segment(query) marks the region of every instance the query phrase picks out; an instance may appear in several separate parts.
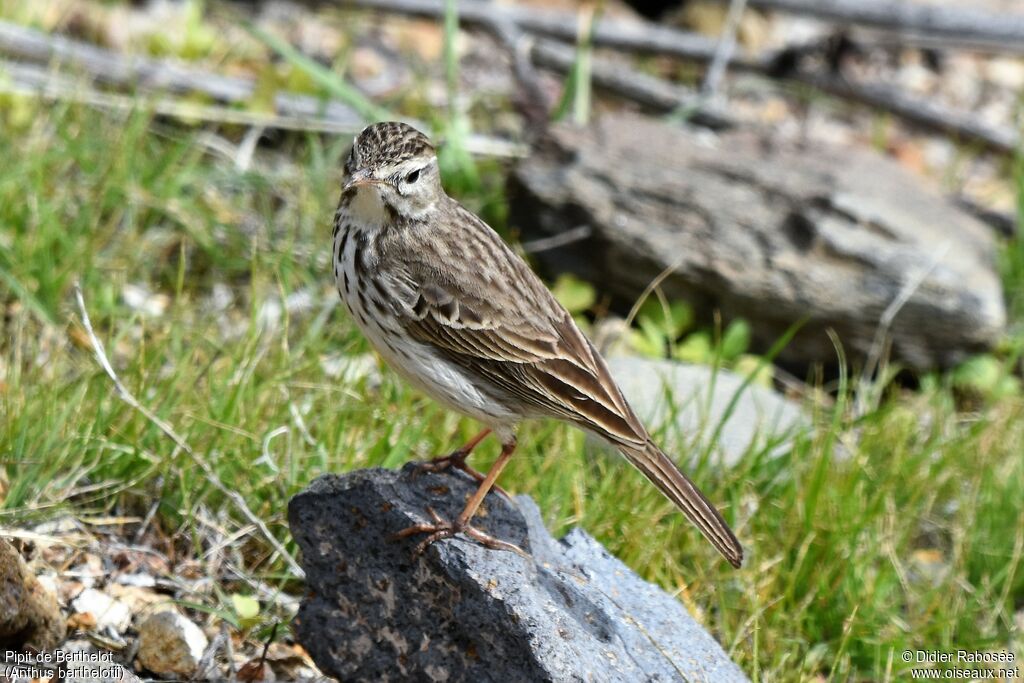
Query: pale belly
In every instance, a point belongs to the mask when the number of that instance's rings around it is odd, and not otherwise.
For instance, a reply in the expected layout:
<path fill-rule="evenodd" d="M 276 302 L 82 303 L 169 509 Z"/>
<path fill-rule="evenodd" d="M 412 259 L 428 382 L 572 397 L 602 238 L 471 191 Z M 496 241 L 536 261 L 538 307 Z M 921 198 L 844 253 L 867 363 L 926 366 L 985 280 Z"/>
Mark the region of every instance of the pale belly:
<path fill-rule="evenodd" d="M 483 392 L 478 386 L 469 380 L 461 368 L 446 360 L 431 347 L 409 337 L 396 320 L 385 315 L 370 302 L 368 296 L 360 297 L 357 290 L 354 240 L 349 240 L 340 253 L 336 243 L 334 254 L 341 257 L 335 269 L 337 289 L 357 326 L 386 363 L 414 387 L 450 409 L 477 420 L 501 434 L 511 432 L 511 428 L 521 418 Z"/>

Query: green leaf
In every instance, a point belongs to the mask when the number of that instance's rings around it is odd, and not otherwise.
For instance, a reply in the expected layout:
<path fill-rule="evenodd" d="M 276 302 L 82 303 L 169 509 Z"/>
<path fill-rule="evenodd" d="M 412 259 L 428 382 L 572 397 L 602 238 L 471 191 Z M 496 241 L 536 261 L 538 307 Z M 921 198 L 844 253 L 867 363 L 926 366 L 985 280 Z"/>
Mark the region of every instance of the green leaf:
<path fill-rule="evenodd" d="M 559 276 L 552 287 L 552 291 L 558 301 L 572 314 L 580 313 L 591 308 L 596 301 L 596 291 L 592 285 L 569 274 L 564 274 Z"/>
<path fill-rule="evenodd" d="M 772 387 L 773 374 L 773 365 L 761 362 L 761 358 L 754 355 L 744 354 L 737 357 L 731 369 L 736 373 L 741 376 L 750 378 L 751 383 L 770 388 Z"/>
<path fill-rule="evenodd" d="M 1003 398 L 1011 396 L 1020 396 L 1022 393 L 1022 383 L 1020 378 L 1012 375 L 1005 375 L 997 385 L 993 393 L 995 398 Z"/>
<path fill-rule="evenodd" d="M 705 332 L 697 332 L 686 337 L 677 347 L 674 354 L 676 359 L 688 362 L 706 364 L 713 355 L 711 339 L 709 334 Z"/>
<path fill-rule="evenodd" d="M 650 297 L 643 303 L 636 317 L 641 323 L 645 320 L 659 329 L 665 337 L 672 341 L 679 339 L 693 324 L 694 316 L 692 309 L 685 301 L 679 300 L 671 302 L 667 306 L 655 297 Z"/>
<path fill-rule="evenodd" d="M 629 346 L 632 350 L 644 356 L 659 358 L 664 358 L 664 347 L 663 338 L 659 336 L 652 338 L 653 337 L 641 329 L 629 329 L 627 338 Z"/>
<path fill-rule="evenodd" d="M 195 0 L 186 3 L 186 18 L 184 35 L 179 56 L 187 60 L 201 58 L 207 56 L 217 43 L 219 36 L 211 26 L 206 23 L 204 15 L 204 3 L 200 0 Z"/>
<path fill-rule="evenodd" d="M 952 378 L 954 385 L 962 389 L 971 389 L 983 393 L 989 393 L 996 389 L 1004 374 L 1001 362 L 991 355 L 977 355 L 964 362 L 953 371 Z"/>
<path fill-rule="evenodd" d="M 251 621 L 258 617 L 260 610 L 260 604 L 256 597 L 234 593 L 231 597 L 232 604 L 235 612 L 241 621 Z"/>
<path fill-rule="evenodd" d="M 737 358 L 742 354 L 746 352 L 749 347 L 751 338 L 751 329 L 749 324 L 744 320 L 739 318 L 734 320 L 728 325 L 722 338 L 721 349 L 722 355 L 725 360 L 730 361 Z"/>

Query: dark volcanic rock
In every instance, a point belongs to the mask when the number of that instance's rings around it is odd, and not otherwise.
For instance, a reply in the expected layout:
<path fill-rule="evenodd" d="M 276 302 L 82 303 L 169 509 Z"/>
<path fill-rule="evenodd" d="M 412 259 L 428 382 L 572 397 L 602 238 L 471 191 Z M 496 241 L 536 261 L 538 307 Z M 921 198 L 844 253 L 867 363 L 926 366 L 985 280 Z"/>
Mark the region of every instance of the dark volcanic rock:
<path fill-rule="evenodd" d="M 836 350 L 826 330 L 836 330 L 849 357 L 867 356 L 886 308 L 912 292 L 891 323 L 892 357 L 916 370 L 955 364 L 971 353 L 990 348 L 1003 335 L 1006 317 L 991 230 L 893 161 L 866 151 L 816 145 L 804 147 L 747 131 L 720 134 L 696 133 L 662 121 L 633 115 L 608 115 L 585 130 L 559 124 L 512 174 L 510 222 L 528 239 L 549 237 L 587 225 L 591 237 L 536 254 L 548 272 L 572 272 L 598 285 L 628 306 L 668 267 L 673 271 L 660 285 L 668 296 L 689 299 L 708 320 L 717 308 L 726 320 L 740 316 L 751 322 L 760 348 L 767 348 L 798 320 L 808 321 L 779 357 L 792 365 L 836 362 Z"/>
<path fill-rule="evenodd" d="M 475 487 L 467 478 L 447 473 L 414 475 L 409 465 L 400 472 L 378 469 L 320 477 L 289 503 L 289 524 L 302 552 L 308 592 L 293 626 L 298 638 L 323 671 L 346 681 L 695 681 L 739 682 L 748 680 L 678 601 L 641 579 L 581 530 L 574 530 L 559 542 L 549 535 L 532 500 L 521 496 L 513 503 L 496 493 L 489 494 L 476 521 L 479 528 L 531 552 L 532 562 L 511 552 L 491 550 L 460 538 L 433 543 L 419 559 L 411 553 L 418 538 L 393 541 L 388 537 L 411 524 L 428 521 L 427 506 L 452 519 Z"/>

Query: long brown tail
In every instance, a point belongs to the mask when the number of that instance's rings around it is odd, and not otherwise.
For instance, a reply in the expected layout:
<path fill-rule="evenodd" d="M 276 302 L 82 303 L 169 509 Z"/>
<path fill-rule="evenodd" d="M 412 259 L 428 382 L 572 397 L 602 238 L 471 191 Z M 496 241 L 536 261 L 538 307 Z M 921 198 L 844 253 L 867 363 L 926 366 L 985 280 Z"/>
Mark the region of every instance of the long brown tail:
<path fill-rule="evenodd" d="M 681 472 L 672 460 L 667 457 L 661 449 L 652 442 L 648 442 L 646 448 L 634 450 L 620 447 L 622 454 L 686 515 L 689 519 L 734 567 L 740 568 L 743 558 L 743 548 L 719 512 L 689 478 Z"/>

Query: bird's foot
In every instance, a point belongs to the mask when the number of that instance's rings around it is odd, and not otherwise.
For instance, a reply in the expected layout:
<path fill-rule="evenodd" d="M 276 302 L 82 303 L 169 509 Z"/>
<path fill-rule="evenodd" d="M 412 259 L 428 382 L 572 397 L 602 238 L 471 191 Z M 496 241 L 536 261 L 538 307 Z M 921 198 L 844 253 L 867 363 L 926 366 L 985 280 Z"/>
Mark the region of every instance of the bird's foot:
<path fill-rule="evenodd" d="M 430 544 L 445 538 L 450 538 L 461 533 L 490 549 L 514 552 L 525 558 L 529 559 L 529 555 L 518 546 L 493 537 L 468 524 L 447 521 L 440 517 L 432 508 L 428 507 L 427 510 L 434 522 L 413 525 L 393 534 L 392 541 L 423 533 L 429 535 L 414 548 L 414 557 L 422 554 Z"/>
<path fill-rule="evenodd" d="M 486 478 L 484 474 L 468 465 L 467 460 L 470 453 L 462 448 L 448 455 L 436 457 L 428 461 L 417 463 L 416 468 L 417 474 L 425 472 L 434 473 L 440 473 L 454 468 L 466 474 L 478 483 L 482 483 Z M 499 485 L 495 484 L 491 487 L 508 500 L 512 500 L 510 495 Z"/>

